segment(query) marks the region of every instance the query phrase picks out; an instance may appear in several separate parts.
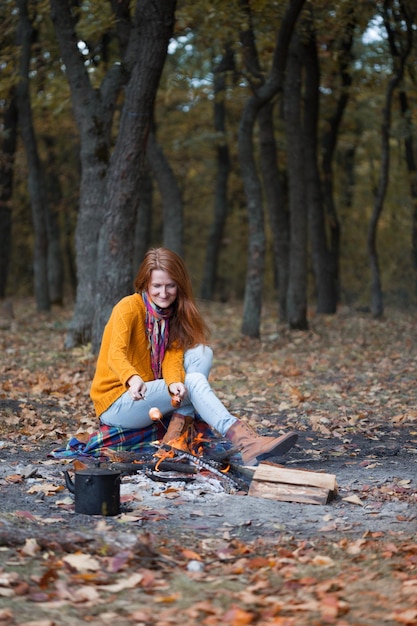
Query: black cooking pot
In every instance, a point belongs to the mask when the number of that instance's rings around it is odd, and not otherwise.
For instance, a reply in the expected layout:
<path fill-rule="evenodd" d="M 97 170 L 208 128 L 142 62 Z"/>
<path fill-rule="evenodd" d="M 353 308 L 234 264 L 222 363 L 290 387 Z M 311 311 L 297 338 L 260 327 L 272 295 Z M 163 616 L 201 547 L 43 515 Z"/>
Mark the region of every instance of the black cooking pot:
<path fill-rule="evenodd" d="M 114 470 L 97 467 L 95 468 L 87 468 L 75 471 L 74 480 L 72 481 L 68 472 L 64 471 L 66 486 L 75 497 L 75 512 L 90 515 L 114 516 L 120 514 L 120 479 L 121 473 Z"/>

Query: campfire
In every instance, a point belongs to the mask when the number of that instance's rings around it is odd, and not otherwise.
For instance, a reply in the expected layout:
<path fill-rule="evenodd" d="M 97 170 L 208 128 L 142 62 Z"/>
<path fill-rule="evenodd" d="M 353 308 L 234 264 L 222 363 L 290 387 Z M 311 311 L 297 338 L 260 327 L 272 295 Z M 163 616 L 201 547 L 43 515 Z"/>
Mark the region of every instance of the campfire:
<path fill-rule="evenodd" d="M 193 475 L 213 475 L 220 483 L 224 491 L 231 493 L 242 491 L 248 493 L 251 474 L 245 468 L 238 465 L 235 458 L 237 453 L 236 449 L 218 451 L 210 446 L 213 442 L 200 433 L 195 433 L 192 422 L 180 436 L 167 442 L 155 441 L 150 445 L 156 450 L 149 456 L 149 452 L 115 452 L 108 449 L 105 454 L 109 461 L 111 466 L 125 474 L 132 474 L 142 471 L 149 478 L 155 481 L 164 482 L 168 480 L 179 481 L 184 479 L 189 482 Z"/>
<path fill-rule="evenodd" d="M 309 504 L 326 504 L 336 497 L 338 490 L 336 475 L 290 468 L 270 462 L 264 462 L 256 467 L 247 467 L 242 465 L 238 450 L 230 448 L 230 444 L 224 441 L 209 439 L 195 429 L 194 422 L 191 418 L 185 425 L 180 435 L 170 440 L 165 436 L 162 441 L 154 441 L 151 445 L 151 450 L 129 451 L 117 451 L 107 448 L 103 454 L 109 468 L 119 471 L 125 481 L 134 479 L 157 483 L 173 483 L 187 485 L 207 483 L 211 485 L 215 482 L 217 492 L 246 495 L 268 499 Z M 163 415 L 154 407 L 152 419 L 160 419 Z"/>

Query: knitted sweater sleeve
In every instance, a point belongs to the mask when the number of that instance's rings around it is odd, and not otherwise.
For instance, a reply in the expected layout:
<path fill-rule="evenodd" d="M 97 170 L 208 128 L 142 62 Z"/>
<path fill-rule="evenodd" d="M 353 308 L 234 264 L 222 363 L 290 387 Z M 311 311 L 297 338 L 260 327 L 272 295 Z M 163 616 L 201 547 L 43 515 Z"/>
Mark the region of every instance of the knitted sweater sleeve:
<path fill-rule="evenodd" d="M 109 323 L 108 334 L 106 338 L 107 350 L 107 363 L 110 369 L 125 387 L 130 377 L 136 374 L 149 381 L 152 377 L 149 358 L 144 320 L 144 311 L 141 300 L 133 296 L 122 299 L 114 308 Z"/>

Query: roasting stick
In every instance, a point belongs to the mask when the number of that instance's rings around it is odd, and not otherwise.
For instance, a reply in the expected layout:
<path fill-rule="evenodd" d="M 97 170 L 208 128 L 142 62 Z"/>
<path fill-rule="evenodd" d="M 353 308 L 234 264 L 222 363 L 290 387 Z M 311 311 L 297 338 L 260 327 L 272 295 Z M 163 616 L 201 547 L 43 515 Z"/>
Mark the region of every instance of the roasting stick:
<path fill-rule="evenodd" d="M 151 407 L 148 414 L 152 421 L 161 421 L 162 424 L 166 431 L 168 430 L 164 423 L 162 421 L 163 417 L 162 413 L 158 407 Z M 171 400 L 171 404 L 174 408 L 178 408 L 181 404 L 181 399 L 178 395 L 173 395 Z"/>

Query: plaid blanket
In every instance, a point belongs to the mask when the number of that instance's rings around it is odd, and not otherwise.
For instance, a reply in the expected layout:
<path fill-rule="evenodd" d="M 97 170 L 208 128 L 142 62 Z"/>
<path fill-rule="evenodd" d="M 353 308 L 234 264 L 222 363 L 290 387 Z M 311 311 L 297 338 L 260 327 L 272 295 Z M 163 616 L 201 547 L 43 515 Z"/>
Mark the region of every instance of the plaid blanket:
<path fill-rule="evenodd" d="M 140 430 L 126 429 L 101 425 L 99 429 L 91 435 L 87 442 L 81 441 L 75 436 L 70 439 L 65 447 L 54 449 L 47 455 L 54 458 L 95 457 L 100 457 L 104 449 L 109 448 L 116 452 L 127 451 L 144 450 L 147 448 L 154 451 L 154 448 L 150 445 L 153 441 L 162 439 L 167 429 L 170 417 L 153 423 L 149 426 Z M 193 421 L 195 435 L 199 434 L 203 436 L 206 443 L 202 445 L 217 449 L 218 445 L 222 443 L 215 435 L 205 422 L 198 418 Z"/>

